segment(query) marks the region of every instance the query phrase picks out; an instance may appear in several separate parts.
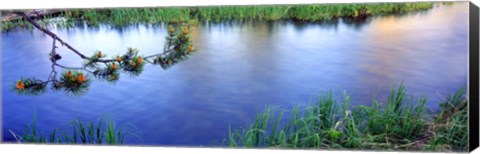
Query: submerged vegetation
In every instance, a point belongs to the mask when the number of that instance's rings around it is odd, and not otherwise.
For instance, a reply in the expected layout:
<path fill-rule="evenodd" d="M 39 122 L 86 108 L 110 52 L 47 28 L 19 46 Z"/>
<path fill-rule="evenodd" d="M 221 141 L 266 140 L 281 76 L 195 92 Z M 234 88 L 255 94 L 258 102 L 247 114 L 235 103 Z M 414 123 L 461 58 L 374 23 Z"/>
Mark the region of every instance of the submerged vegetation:
<path fill-rule="evenodd" d="M 101 9 L 68 9 L 56 16 L 48 15 L 41 20 L 41 24 L 62 27 L 72 27 L 76 21 L 82 21 L 91 26 L 97 26 L 102 23 L 114 26 L 125 26 L 130 24 L 141 23 L 153 24 L 165 22 L 168 23 L 183 23 L 194 24 L 203 21 L 214 21 L 214 22 L 235 20 L 235 21 L 258 20 L 283 20 L 306 21 L 313 21 L 330 20 L 338 18 L 363 18 L 369 16 L 406 13 L 410 12 L 427 10 L 433 7 L 435 3 L 429 2 L 416 2 L 412 3 L 376 3 L 354 4 L 326 4 L 292 5 L 253 6 L 218 6 L 196 7 L 174 7 L 152 8 L 123 8 Z M 33 28 L 26 21 L 21 19 L 13 21 L 4 21 L 1 29 L 8 30 L 16 27 Z M 58 16 L 63 18 L 53 20 Z M 7 12 L 1 13 L 6 14 Z"/>
<path fill-rule="evenodd" d="M 405 88 L 401 84 L 396 91 L 393 87 L 386 103 L 381 105 L 375 98 L 370 106 L 358 106 L 350 109 L 350 97 L 344 93 L 343 101 L 338 101 L 333 97 L 331 92 L 320 96 L 306 108 L 302 110 L 295 106 L 291 112 L 291 116 L 286 119 L 283 118 L 285 112 L 276 112 L 272 107 L 268 107 L 265 112 L 256 116 L 253 123 L 246 129 L 229 130 L 227 139 L 223 143 L 231 147 L 240 147 L 257 148 L 261 147 L 276 148 L 313 148 L 336 149 L 358 149 L 381 150 L 409 150 L 442 151 L 468 151 L 467 101 L 464 90 L 460 90 L 440 103 L 441 109 L 440 114 L 435 116 L 426 112 L 426 99 L 422 97 L 415 101 L 412 97 L 407 97 Z M 284 119 L 288 122 L 283 123 Z"/>
<path fill-rule="evenodd" d="M 33 121 L 32 125 L 26 125 L 23 134 L 16 134 L 10 130 L 10 132 L 19 143 L 39 143 L 72 144 L 109 144 L 113 145 L 118 144 L 123 144 L 126 136 L 128 134 L 132 135 L 139 139 L 141 139 L 139 136 L 132 132 L 117 127 L 113 121 L 104 117 L 99 119 L 98 123 L 90 122 L 87 123 L 83 122 L 79 119 L 75 120 L 70 123 L 71 128 L 67 131 L 63 131 L 59 129 L 55 129 L 51 132 L 46 135 L 42 132 L 40 132 L 37 128 L 36 116 L 34 115 Z"/>

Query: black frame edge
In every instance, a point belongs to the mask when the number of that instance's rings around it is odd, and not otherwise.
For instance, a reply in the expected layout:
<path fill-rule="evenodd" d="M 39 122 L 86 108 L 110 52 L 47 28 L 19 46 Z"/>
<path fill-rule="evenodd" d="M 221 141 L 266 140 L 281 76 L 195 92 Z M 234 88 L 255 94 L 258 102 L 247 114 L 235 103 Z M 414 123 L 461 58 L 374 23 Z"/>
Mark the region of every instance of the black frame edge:
<path fill-rule="evenodd" d="M 479 84 L 479 8 L 474 4 L 470 1 L 469 10 L 469 87 L 468 91 L 469 97 L 469 148 L 470 152 L 476 149 L 479 145 Z"/>

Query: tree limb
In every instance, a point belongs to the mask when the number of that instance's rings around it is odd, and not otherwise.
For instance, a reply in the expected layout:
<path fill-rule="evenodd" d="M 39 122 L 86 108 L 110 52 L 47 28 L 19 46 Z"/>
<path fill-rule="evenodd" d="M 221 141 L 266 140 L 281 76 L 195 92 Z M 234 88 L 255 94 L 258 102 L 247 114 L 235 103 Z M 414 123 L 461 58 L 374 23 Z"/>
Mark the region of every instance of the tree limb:
<path fill-rule="evenodd" d="M 85 59 L 89 58 L 88 57 L 84 55 L 67 43 L 57 36 L 57 35 L 50 31 L 44 28 L 37 23 L 23 12 L 19 12 L 19 11 L 13 13 L 18 14 L 20 15 L 30 23 L 36 28 L 46 34 L 52 37 L 52 39 L 54 39 L 58 40 L 61 44 L 65 46 L 72 51 L 82 58 Z"/>
<path fill-rule="evenodd" d="M 143 67 L 142 59 L 151 64 L 160 64 L 164 69 L 164 65 L 172 66 L 172 60 L 164 61 L 162 56 L 167 56 L 167 58 L 174 58 L 177 56 L 185 56 L 188 52 L 180 50 L 182 46 L 189 42 L 188 38 L 180 36 L 178 42 L 174 45 L 172 45 L 172 37 L 168 41 L 168 47 L 165 47 L 163 52 L 143 57 L 138 56 L 138 50 L 136 49 L 129 48 L 129 52 L 123 57 L 122 61 L 126 61 L 121 63 L 120 62 L 121 61 L 115 58 L 111 59 L 102 59 L 101 52 L 97 52 L 99 56 L 95 55 L 92 57 L 88 57 L 64 41 L 55 34 L 39 24 L 24 12 L 20 11 L 15 11 L 12 13 L 22 17 L 34 27 L 44 33 L 48 35 L 53 39 L 51 53 L 50 51 L 51 69 L 51 73 L 46 81 L 36 80 L 35 79 L 34 84 L 29 84 L 29 87 L 36 86 L 31 90 L 42 90 L 38 88 L 43 88 L 52 81 L 55 88 L 64 88 L 65 91 L 70 91 L 74 93 L 78 92 L 78 88 L 84 88 L 89 86 L 87 85 L 83 85 L 85 78 L 82 73 L 78 78 L 78 85 L 74 80 L 70 81 L 61 81 L 57 80 L 57 74 L 56 67 L 64 69 L 72 69 L 85 71 L 93 74 L 97 76 L 99 71 L 105 71 L 105 69 L 99 69 L 92 71 L 86 68 L 90 66 L 96 67 L 97 63 L 104 63 L 107 72 L 99 75 L 102 76 L 109 77 L 108 80 L 113 81 L 118 78 L 114 71 L 116 71 L 115 62 L 118 61 L 121 66 L 119 67 L 125 67 L 124 71 L 138 74 L 142 71 Z M 56 45 L 57 41 L 79 56 L 80 58 L 89 61 L 80 67 L 69 67 L 56 63 L 62 58 L 56 51 L 57 46 Z M 25 89 L 25 87 L 16 88 L 21 92 Z M 193 50 L 191 44 L 188 53 L 189 53 Z M 150 58 L 155 58 L 153 62 L 148 59 Z M 176 51 L 181 52 L 181 54 L 175 54 Z M 170 34 L 170 38 L 175 35 Z M 23 84 L 20 79 L 19 84 Z M 132 56 L 133 49 L 135 51 Z M 71 82 L 75 82 L 72 86 Z"/>
<path fill-rule="evenodd" d="M 21 16 L 27 21 L 30 23 L 36 28 L 46 34 L 53 38 L 51 39 L 57 40 L 64 46 L 65 46 L 83 59 L 87 59 L 89 58 L 77 50 L 57 36 L 57 35 L 41 26 L 31 18 L 23 12 L 21 11 L 14 11 L 13 13 Z M 151 55 L 143 58 L 151 58 L 159 56 L 166 55 L 174 51 L 177 47 L 176 46 L 171 49 L 164 51 L 163 53 Z M 94 62 L 100 62 L 104 63 L 113 62 L 116 60 L 114 59 L 96 59 L 98 60 L 94 60 Z M 171 41 L 169 41 L 169 46 L 171 43 Z"/>

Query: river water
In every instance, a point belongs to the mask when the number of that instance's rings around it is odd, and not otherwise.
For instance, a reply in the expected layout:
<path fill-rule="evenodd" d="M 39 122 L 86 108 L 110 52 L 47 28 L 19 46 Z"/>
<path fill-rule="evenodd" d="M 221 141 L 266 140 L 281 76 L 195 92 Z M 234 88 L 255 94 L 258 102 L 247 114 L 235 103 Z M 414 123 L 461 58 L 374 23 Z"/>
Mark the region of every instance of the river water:
<path fill-rule="evenodd" d="M 250 124 L 256 113 L 260 112 L 268 105 L 283 107 L 287 109 L 294 105 L 306 105 L 313 96 L 331 89 L 339 98 L 343 90 L 350 94 L 352 105 L 369 105 L 375 93 L 383 103 L 392 84 L 398 85 L 403 81 L 408 93 L 416 98 L 423 96 L 427 97 L 429 107 L 436 109 L 442 97 L 467 86 L 468 64 L 468 2 L 458 2 L 453 5 L 437 7 L 420 13 L 374 17 L 361 21 L 349 22 L 341 20 L 325 23 L 297 23 L 289 21 L 268 22 L 220 23 L 202 23 L 192 28 L 192 36 L 197 52 L 188 59 L 166 70 L 154 65 L 146 65 L 142 74 L 134 78 L 123 75 L 115 85 L 100 81 L 94 81 L 85 95 L 74 97 L 50 90 L 39 96 L 19 96 L 12 89 L 12 84 L 22 77 L 33 77 L 46 80 L 50 72 L 50 62 L 48 56 L 52 42 L 50 37 L 38 31 L 20 30 L 2 33 L 2 122 L 4 141 L 14 141 L 10 131 L 21 133 L 26 123 L 30 124 L 36 112 L 39 131 L 49 132 L 55 128 L 65 129 L 69 127 L 70 121 L 79 118 L 85 121 L 95 121 L 105 113 L 113 118 L 119 127 L 131 128 L 130 123 L 138 128 L 135 132 L 144 140 L 127 137 L 126 144 L 177 146 L 207 146 L 211 141 L 226 138 L 229 126 L 236 128 Z M 90 28 L 81 25 L 72 29 L 50 29 L 79 50 L 88 55 L 100 50 L 110 56 L 125 53 L 128 46 L 138 48 L 141 54 L 148 55 L 163 50 L 164 38 L 167 34 L 167 25 L 134 25 L 120 29 L 105 26 Z M 71 66 L 81 65 L 82 61 L 67 49 L 59 47 L 58 51 L 62 56 L 61 64 Z"/>

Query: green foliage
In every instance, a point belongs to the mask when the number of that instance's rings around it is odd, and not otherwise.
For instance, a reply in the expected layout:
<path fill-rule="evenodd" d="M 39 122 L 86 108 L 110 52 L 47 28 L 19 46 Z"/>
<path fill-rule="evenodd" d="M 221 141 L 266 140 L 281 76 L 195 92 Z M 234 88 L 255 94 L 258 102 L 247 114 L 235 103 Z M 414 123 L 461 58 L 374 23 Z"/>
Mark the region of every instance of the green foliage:
<path fill-rule="evenodd" d="M 100 58 L 107 57 L 99 52 L 95 53 L 96 54 L 87 60 L 86 64 L 91 66 L 95 68 L 95 72 L 94 70 L 93 73 L 96 79 L 103 80 L 112 83 L 114 83 L 119 80 L 120 76 L 120 71 L 127 74 L 131 76 L 136 76 L 140 75 L 143 70 L 145 63 L 145 59 L 138 54 L 139 50 L 135 48 L 128 48 L 126 53 L 122 56 L 118 55 L 112 58 L 112 61 L 108 62 L 103 62 L 106 66 L 102 68 L 97 66 L 97 62 L 101 60 Z"/>
<path fill-rule="evenodd" d="M 422 97 L 413 104 L 413 99 L 407 96 L 403 83 L 395 90 L 393 86 L 385 105 L 381 105 L 375 98 L 371 106 L 359 106 L 349 109 L 350 97 L 344 93 L 342 102 L 333 99 L 331 91 L 325 95 L 319 95 L 313 104 L 311 102 L 304 110 L 294 107 L 289 118 L 283 118 L 284 113 L 275 113 L 270 106 L 261 114 L 257 115 L 251 126 L 246 129 L 229 130 L 227 140 L 223 143 L 233 147 L 243 147 L 298 148 L 318 148 L 351 149 L 404 150 L 437 150 L 441 147 L 449 146 L 451 151 L 466 151 L 468 147 L 468 139 L 466 107 L 462 108 L 449 108 L 447 104 L 467 104 L 461 90 L 442 104 L 442 117 L 434 122 L 428 120 L 429 115 L 425 112 L 427 100 Z M 287 121 L 285 125 L 281 123 L 282 119 Z M 439 123 L 448 124 L 442 128 Z M 343 109 L 338 105 L 343 104 Z"/>
<path fill-rule="evenodd" d="M 378 135 L 390 133 L 396 135 L 405 137 L 404 139 L 408 142 L 424 134 L 418 134 L 418 132 L 422 132 L 425 125 L 424 114 L 425 110 L 426 98 L 420 98 L 415 106 L 410 102 L 410 103 L 405 100 L 407 97 L 403 85 L 400 85 L 396 93 L 393 86 L 384 109 L 382 111 L 379 105 L 376 101 L 371 107 L 361 106 L 355 109 L 353 113 L 357 120 L 365 122 L 368 127 L 363 130 L 373 135 Z"/>
<path fill-rule="evenodd" d="M 154 64 L 160 64 L 160 65 L 163 69 L 167 69 L 171 66 L 175 64 L 188 59 L 190 54 L 194 53 L 193 45 L 190 36 L 190 32 L 188 28 L 185 26 L 177 28 L 182 30 L 180 30 L 175 31 L 175 29 L 171 25 L 169 29 L 169 34 L 166 38 L 165 48 L 164 53 L 168 53 L 169 54 L 164 54 L 157 56 L 156 57 L 153 61 Z"/>
<path fill-rule="evenodd" d="M 120 66 L 123 70 L 124 72 L 133 76 L 137 76 L 140 75 L 143 70 L 145 63 L 144 58 L 143 60 L 142 56 L 138 55 L 138 49 L 128 48 L 128 50 L 126 54 L 121 57 L 122 61 L 120 62 Z"/>
<path fill-rule="evenodd" d="M 331 20 L 337 18 L 351 18 L 392 14 L 399 14 L 427 10 L 433 7 L 435 3 L 429 2 L 405 2 L 403 3 L 387 3 L 353 4 L 320 4 L 298 5 L 283 5 L 261 6 L 217 6 L 195 7 L 175 7 L 153 8 L 124 8 L 102 9 L 70 9 L 60 15 L 64 20 L 50 22 L 51 17 L 46 17 L 47 20 L 42 20 L 42 25 L 51 25 L 57 22 L 56 26 L 63 27 L 71 27 L 75 21 L 83 21 L 90 26 L 97 27 L 101 24 L 107 24 L 115 27 L 119 27 L 137 23 L 152 24 L 156 24 L 164 22 L 168 23 L 177 24 L 186 23 L 191 25 L 203 21 L 212 21 L 216 22 L 225 21 L 268 20 L 286 20 L 309 21 Z M 1 30 L 9 30 L 18 27 L 31 28 L 30 24 L 27 23 L 22 20 L 4 22 Z"/>
<path fill-rule="evenodd" d="M 84 65 L 89 68 L 94 68 L 98 67 L 98 63 L 101 59 L 106 57 L 106 55 L 100 51 L 98 51 L 94 53 L 95 54 L 91 56 L 85 60 L 85 64 Z"/>
<path fill-rule="evenodd" d="M 86 92 L 91 82 L 91 81 L 88 76 L 89 75 L 84 75 L 84 73 L 80 71 L 73 71 L 69 70 L 62 73 L 59 81 L 55 81 L 53 85 L 54 90 L 58 90 L 66 92 L 67 94 L 80 95 Z"/>
<path fill-rule="evenodd" d="M 96 78 L 97 79 L 104 80 L 108 82 L 114 83 L 117 81 L 118 81 L 120 75 L 119 71 L 121 68 L 120 64 L 117 63 L 119 62 L 114 61 L 110 63 L 105 63 L 106 67 L 104 68 L 99 68 L 97 67 L 95 71 L 93 73 Z"/>
<path fill-rule="evenodd" d="M 57 64 L 56 62 L 61 58 L 55 59 L 61 55 L 57 55 L 53 49 L 51 55 L 55 55 L 50 58 L 52 62 L 52 70 L 49 77 L 46 81 L 31 79 L 21 79 L 17 81 L 13 87 L 20 94 L 32 94 L 37 95 L 44 92 L 47 84 L 51 82 L 54 90 L 63 91 L 68 94 L 79 95 L 83 94 L 87 91 L 91 81 L 89 77 L 82 72 L 91 73 L 96 79 L 106 81 L 114 84 L 120 79 L 120 71 L 133 77 L 138 76 L 143 72 L 144 66 L 147 62 L 156 65 L 160 65 L 164 70 L 179 62 L 188 59 L 188 56 L 194 52 L 194 50 L 190 36 L 190 31 L 186 26 L 181 28 L 182 30 L 175 32 L 174 28 L 170 25 L 169 34 L 166 38 L 167 40 L 163 52 L 148 56 L 139 55 L 139 50 L 135 48 L 128 48 L 126 53 L 122 55 L 118 55 L 110 59 L 106 59 L 107 55 L 99 51 L 88 57 L 82 54 L 78 55 L 85 60 L 81 67 L 69 67 Z M 57 79 L 57 73 L 54 67 L 59 67 L 65 70 L 59 79 Z M 105 66 L 101 67 L 103 63 Z"/>
<path fill-rule="evenodd" d="M 465 98 L 465 92 L 463 89 L 445 99 L 445 101 L 440 103 L 442 109 L 439 115 L 434 119 L 433 128 L 434 132 L 428 146 L 424 149 L 433 150 L 464 151 L 468 151 L 468 112 L 468 105 L 467 98 Z"/>
<path fill-rule="evenodd" d="M 1 31 L 5 31 L 12 30 L 18 28 L 31 30 L 33 29 L 32 25 L 31 25 L 23 19 L 17 19 L 19 20 L 9 21 L 2 21 L 1 27 Z"/>
<path fill-rule="evenodd" d="M 112 145 L 119 144 L 123 144 L 127 134 L 130 134 L 137 138 L 141 140 L 141 138 L 130 130 L 126 131 L 121 128 L 116 127 L 114 121 L 104 116 L 102 116 L 96 124 L 92 122 L 83 122 L 79 119 L 75 120 L 70 123 L 71 129 L 69 130 L 63 131 L 59 129 L 55 129 L 50 133 L 48 135 L 40 134 L 37 129 L 36 114 L 34 114 L 33 123 L 32 125 L 26 125 L 23 134 L 17 134 L 11 131 L 10 132 L 19 143 L 43 143 L 66 144 L 107 144 Z"/>
<path fill-rule="evenodd" d="M 38 80 L 33 78 L 29 78 L 23 79 L 23 78 L 19 80 L 12 86 L 15 91 L 19 94 L 30 95 L 38 95 L 44 93 L 46 90 L 46 83 L 40 80 Z"/>

